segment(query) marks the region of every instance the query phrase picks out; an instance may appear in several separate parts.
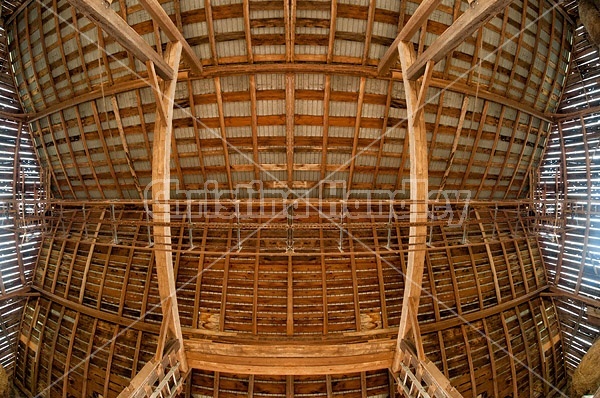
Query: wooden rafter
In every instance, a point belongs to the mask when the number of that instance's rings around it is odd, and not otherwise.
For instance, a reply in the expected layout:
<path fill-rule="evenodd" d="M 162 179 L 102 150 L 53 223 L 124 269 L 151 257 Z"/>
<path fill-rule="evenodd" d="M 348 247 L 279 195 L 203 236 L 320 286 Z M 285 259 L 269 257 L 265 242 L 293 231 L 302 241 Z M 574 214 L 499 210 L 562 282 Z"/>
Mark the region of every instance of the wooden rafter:
<path fill-rule="evenodd" d="M 203 68 L 200 60 L 194 51 L 186 40 L 181 32 L 165 11 L 157 0 L 139 0 L 140 3 L 167 36 L 171 42 L 180 42 L 182 46 L 182 57 L 187 60 L 194 72 L 200 74 Z"/>
<path fill-rule="evenodd" d="M 512 0 L 483 0 L 475 2 L 473 6 L 469 8 L 446 30 L 422 53 L 408 69 L 403 71 L 408 75 L 408 80 L 413 80 L 423 73 L 428 62 L 432 60 L 436 62 L 441 60 L 452 50 L 492 17 L 499 12 L 509 4 Z"/>
<path fill-rule="evenodd" d="M 129 52 L 144 63 L 149 61 L 153 63 L 160 77 L 164 79 L 172 79 L 174 68 L 168 65 L 164 59 L 122 18 L 115 11 L 105 8 L 101 1 L 95 0 L 69 0 L 74 7 L 97 23 L 109 36 L 113 37 Z"/>
<path fill-rule="evenodd" d="M 398 46 L 403 42 L 409 41 L 414 35 L 424 24 L 440 2 L 440 0 L 426 0 L 421 2 L 419 6 L 400 31 L 394 41 L 381 59 L 378 65 L 378 74 L 383 75 L 387 74 L 392 66 L 398 59 Z"/>

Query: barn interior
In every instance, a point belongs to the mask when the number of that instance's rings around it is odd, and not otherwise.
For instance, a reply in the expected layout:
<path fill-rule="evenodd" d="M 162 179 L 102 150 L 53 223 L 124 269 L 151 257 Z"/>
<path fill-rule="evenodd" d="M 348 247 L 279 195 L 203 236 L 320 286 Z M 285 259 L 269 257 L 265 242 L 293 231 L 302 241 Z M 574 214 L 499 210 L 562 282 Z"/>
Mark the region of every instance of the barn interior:
<path fill-rule="evenodd" d="M 600 396 L 599 347 L 600 316 L 600 2 L 592 0 L 2 0 L 0 20 L 0 362 L 17 396 L 78 398 L 181 397 L 567 397 Z"/>

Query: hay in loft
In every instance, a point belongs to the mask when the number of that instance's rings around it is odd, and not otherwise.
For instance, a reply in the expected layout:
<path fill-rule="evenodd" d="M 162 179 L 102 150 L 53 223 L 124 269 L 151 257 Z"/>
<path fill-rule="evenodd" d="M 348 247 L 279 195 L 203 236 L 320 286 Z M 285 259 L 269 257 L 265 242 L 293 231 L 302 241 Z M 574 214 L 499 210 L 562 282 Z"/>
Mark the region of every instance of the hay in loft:
<path fill-rule="evenodd" d="M 600 339 L 598 339 L 590 348 L 573 374 L 572 385 L 573 396 L 581 396 L 587 394 L 592 394 L 600 387 L 600 368 L 597 363 L 600 363 Z"/>
<path fill-rule="evenodd" d="M 590 41 L 597 46 L 600 46 L 600 0 L 579 0 L 579 16 L 583 24 L 589 35 Z"/>
<path fill-rule="evenodd" d="M 9 398 L 11 395 L 12 384 L 9 380 L 8 376 L 3 366 L 0 363 L 0 398 Z"/>

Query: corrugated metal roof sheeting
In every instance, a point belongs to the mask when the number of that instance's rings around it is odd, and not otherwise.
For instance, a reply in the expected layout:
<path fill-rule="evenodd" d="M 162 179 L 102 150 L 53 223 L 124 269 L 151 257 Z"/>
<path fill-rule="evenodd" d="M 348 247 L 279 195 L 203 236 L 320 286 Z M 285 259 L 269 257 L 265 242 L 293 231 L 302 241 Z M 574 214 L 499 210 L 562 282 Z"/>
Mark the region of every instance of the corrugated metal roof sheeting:
<path fill-rule="evenodd" d="M 261 180 L 264 181 L 287 181 L 287 172 L 285 171 L 262 171 L 261 169 L 260 176 Z"/>
<path fill-rule="evenodd" d="M 346 137 L 350 134 L 353 134 L 354 129 L 353 128 L 349 128 L 334 126 L 330 126 L 329 129 L 329 137 Z"/>
<path fill-rule="evenodd" d="M 302 152 L 298 153 L 294 153 L 294 163 L 301 164 L 320 164 L 321 160 L 322 153 L 320 152 Z"/>
<path fill-rule="evenodd" d="M 242 2 L 238 0 L 211 0 L 211 4 L 213 7 L 217 6 L 232 5 L 237 4 L 241 4 Z"/>
<path fill-rule="evenodd" d="M 300 125 L 296 125 L 294 129 L 295 129 L 295 135 L 298 136 L 304 136 L 317 137 L 321 138 L 323 135 L 323 126 L 314 126 Z M 315 145 L 319 144 L 318 143 L 316 138 L 315 141 Z M 317 140 L 320 141 L 322 144 L 322 140 Z"/>
<path fill-rule="evenodd" d="M 364 44 L 363 42 L 344 40 L 336 39 L 334 43 L 334 55 L 344 57 L 348 57 L 361 58 L 363 53 L 364 48 Z M 336 26 L 337 31 L 342 31 L 339 25 Z M 338 22 L 343 19 L 345 18 L 338 18 Z M 348 32 L 353 32 L 352 30 Z"/>
<path fill-rule="evenodd" d="M 348 164 L 349 166 L 349 161 L 351 160 L 351 156 L 350 153 L 330 152 L 328 153 L 327 154 L 327 164 L 332 165 L 339 165 Z"/>
<path fill-rule="evenodd" d="M 268 115 L 276 115 L 285 114 L 285 100 L 257 100 L 256 103 L 256 109 L 257 115 L 261 116 Z"/>
<path fill-rule="evenodd" d="M 272 125 L 274 126 L 258 126 L 257 129 L 257 135 L 260 137 L 267 137 L 284 136 L 286 135 L 285 126 L 278 126 Z"/>
<path fill-rule="evenodd" d="M 195 112 L 197 117 L 201 119 L 204 118 L 214 118 L 219 116 L 218 111 L 218 107 L 216 103 L 211 103 L 213 104 L 205 104 L 195 105 Z"/>
<path fill-rule="evenodd" d="M 242 165 L 249 164 L 253 163 L 252 153 L 243 152 L 236 148 L 229 147 L 229 161 L 231 166 L 238 165 Z"/>
<path fill-rule="evenodd" d="M 362 117 L 373 118 L 382 118 L 385 113 L 385 109 L 386 109 L 384 105 L 365 103 L 363 103 L 362 112 Z"/>
<path fill-rule="evenodd" d="M 260 164 L 282 164 L 286 162 L 286 154 L 283 152 L 269 152 L 259 151 L 258 158 Z"/>
<path fill-rule="evenodd" d="M 220 57 L 226 57 L 247 56 L 246 40 L 228 40 L 230 41 L 218 42 L 216 45 L 218 53 Z"/>
<path fill-rule="evenodd" d="M 230 138 L 231 137 L 251 137 L 252 135 L 252 128 L 249 126 L 246 126 L 242 127 L 230 127 L 226 128 L 226 137 Z"/>
<path fill-rule="evenodd" d="M 313 115 L 318 116 L 323 114 L 324 101 L 312 100 L 295 100 L 295 115 Z"/>
<path fill-rule="evenodd" d="M 376 139 L 380 137 L 382 132 L 378 129 L 364 128 L 360 128 L 359 135 L 360 138 L 365 138 Z M 377 146 L 378 148 L 378 143 Z"/>
<path fill-rule="evenodd" d="M 357 104 L 350 104 L 347 102 L 330 101 L 330 116 L 339 117 L 356 117 L 357 108 Z"/>
<path fill-rule="evenodd" d="M 285 89 L 285 74 L 257 74 L 256 77 L 256 90 L 281 90 Z"/>
<path fill-rule="evenodd" d="M 358 154 L 355 159 L 355 164 L 358 166 L 371 166 L 375 167 L 377 162 L 377 157 L 375 156 L 371 156 L 360 154 Z"/>
<path fill-rule="evenodd" d="M 241 92 L 250 90 L 249 76 L 245 75 L 238 75 L 236 76 L 227 76 L 220 78 L 221 88 L 222 92 Z"/>
<path fill-rule="evenodd" d="M 323 46 L 319 46 L 299 45 L 295 45 L 295 53 L 299 55 L 308 55 L 306 54 L 315 55 L 323 55 L 327 54 L 328 51 L 327 47 Z"/>
<path fill-rule="evenodd" d="M 377 3 L 377 8 L 396 12 L 400 9 L 401 0 L 378 0 Z"/>
<path fill-rule="evenodd" d="M 325 83 L 325 76 L 317 74 L 296 74 L 295 77 L 295 88 L 305 90 L 323 90 Z"/>
<path fill-rule="evenodd" d="M 402 144 L 395 143 L 391 143 L 388 141 L 384 141 L 383 150 L 384 153 L 395 153 L 399 154 L 402 153 L 403 148 Z"/>
<path fill-rule="evenodd" d="M 223 112 L 225 117 L 242 117 L 246 116 L 247 117 L 251 116 L 252 111 L 250 102 L 223 102 Z"/>

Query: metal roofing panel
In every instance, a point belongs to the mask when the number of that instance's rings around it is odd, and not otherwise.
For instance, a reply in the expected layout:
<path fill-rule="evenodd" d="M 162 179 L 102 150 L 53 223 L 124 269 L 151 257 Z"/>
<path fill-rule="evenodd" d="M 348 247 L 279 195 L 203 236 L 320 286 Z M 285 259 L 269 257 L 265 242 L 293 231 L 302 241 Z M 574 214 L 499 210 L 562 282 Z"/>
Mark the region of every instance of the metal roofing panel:
<path fill-rule="evenodd" d="M 285 89 L 285 74 L 256 74 L 256 90 L 281 90 Z"/>
<path fill-rule="evenodd" d="M 257 133 L 259 137 L 273 137 L 277 136 L 281 137 L 286 135 L 285 127 L 286 126 L 276 125 L 262 126 L 262 125 L 257 127 Z"/>
<path fill-rule="evenodd" d="M 251 102 L 223 102 L 223 112 L 225 117 L 250 117 L 252 113 L 251 108 Z"/>
<path fill-rule="evenodd" d="M 285 101 L 281 100 L 257 100 L 256 103 L 256 109 L 257 115 L 261 116 L 268 115 L 277 115 L 285 113 Z"/>
<path fill-rule="evenodd" d="M 330 101 L 330 116 L 339 117 L 347 116 L 352 117 L 356 117 L 357 108 L 357 104 L 353 104 L 346 102 Z"/>
<path fill-rule="evenodd" d="M 247 55 L 246 48 L 246 44 L 245 40 L 231 40 L 223 42 L 217 42 L 216 46 L 217 50 L 218 57 L 228 57 L 245 56 Z"/>
<path fill-rule="evenodd" d="M 227 127 L 226 130 L 226 136 L 229 137 L 252 137 L 252 128 L 249 126 L 245 126 L 241 127 Z"/>
<path fill-rule="evenodd" d="M 321 126 L 312 126 L 302 125 L 298 125 L 296 126 L 295 127 L 295 135 L 298 136 L 305 136 L 318 137 L 314 140 L 320 139 L 323 135 L 323 127 Z"/>
<path fill-rule="evenodd" d="M 295 115 L 314 115 L 318 116 L 323 115 L 324 102 L 319 100 L 295 100 Z"/>
<path fill-rule="evenodd" d="M 378 118 L 382 117 L 385 113 L 386 106 L 378 104 L 363 103 L 362 112 L 362 117 L 373 118 Z"/>
<path fill-rule="evenodd" d="M 295 75 L 295 89 L 312 90 L 323 90 L 325 83 L 325 76 L 318 74 L 305 74 L 304 73 Z"/>

